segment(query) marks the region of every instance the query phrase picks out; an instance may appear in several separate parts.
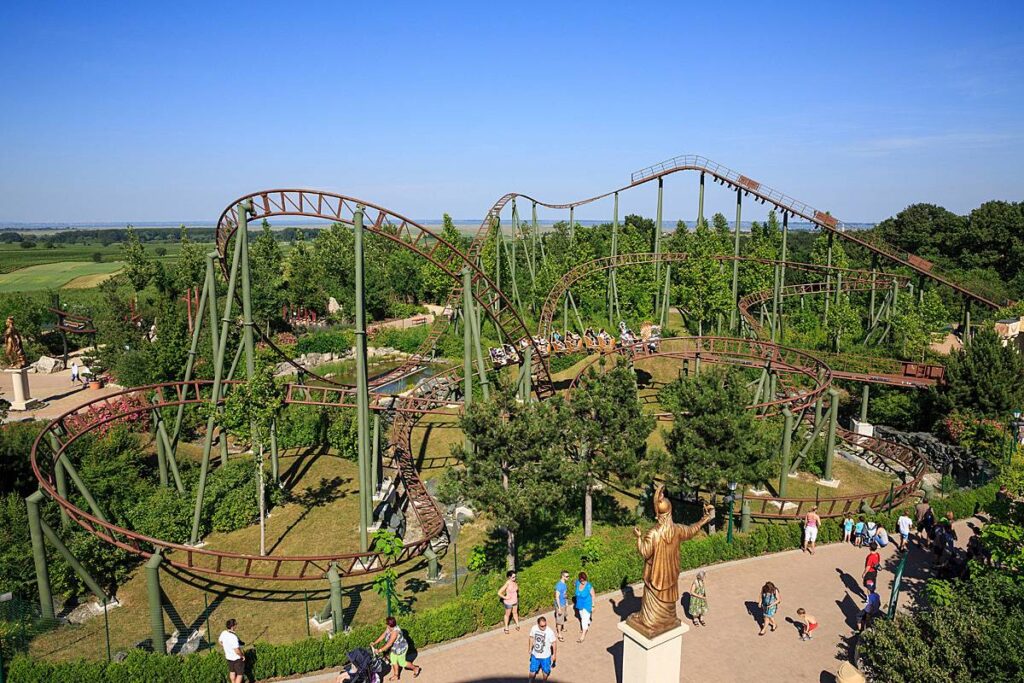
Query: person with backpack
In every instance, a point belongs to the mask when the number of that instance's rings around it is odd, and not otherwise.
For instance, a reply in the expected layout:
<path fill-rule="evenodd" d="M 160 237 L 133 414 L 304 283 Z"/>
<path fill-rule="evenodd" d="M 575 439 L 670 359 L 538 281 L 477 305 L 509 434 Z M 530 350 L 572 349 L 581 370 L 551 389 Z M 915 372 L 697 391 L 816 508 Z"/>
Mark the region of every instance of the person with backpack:
<path fill-rule="evenodd" d="M 870 551 L 865 560 L 865 566 L 862 578 L 866 589 L 870 591 L 875 589 L 877 579 L 877 575 L 881 562 L 880 552 L 878 554 L 878 546 L 876 542 L 872 541 L 869 547 Z"/>
<path fill-rule="evenodd" d="M 386 627 L 382 634 L 370 645 L 374 652 L 388 653 L 392 673 L 389 680 L 399 680 L 403 669 L 412 670 L 414 679 L 420 675 L 422 667 L 407 662 L 406 656 L 409 648 L 409 643 L 394 617 L 389 616 L 386 620 Z M 383 641 L 383 646 L 378 650 L 376 646 Z"/>

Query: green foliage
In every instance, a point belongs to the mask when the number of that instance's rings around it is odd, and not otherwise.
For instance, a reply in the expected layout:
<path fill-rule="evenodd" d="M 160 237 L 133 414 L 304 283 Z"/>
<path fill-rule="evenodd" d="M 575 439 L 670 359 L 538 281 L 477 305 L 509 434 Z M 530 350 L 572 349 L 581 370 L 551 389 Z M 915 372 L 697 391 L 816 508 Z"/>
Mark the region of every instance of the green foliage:
<path fill-rule="evenodd" d="M 873 679 L 902 683 L 926 683 L 948 681 L 1017 681 L 1024 666 L 1024 654 L 1019 646 L 1020 633 L 1024 627 L 1024 583 L 994 572 L 984 572 L 978 569 L 969 580 L 952 585 L 949 589 L 930 589 L 939 599 L 931 604 L 931 609 L 898 615 L 894 620 L 878 620 L 874 627 L 863 634 L 859 649 L 864 667 Z"/>
<path fill-rule="evenodd" d="M 697 225 L 694 232 L 682 244 L 688 256 L 687 261 L 674 271 L 676 284 L 672 297 L 686 313 L 688 318 L 695 323 L 698 334 L 703 334 L 704 324 L 728 313 L 732 303 L 729 277 L 719 261 L 713 258 L 726 250 L 719 235 L 711 231 L 705 220 Z"/>
<path fill-rule="evenodd" d="M 284 256 L 280 245 L 273 235 L 269 224 L 264 218 L 260 233 L 255 240 L 250 239 L 249 255 L 252 311 L 254 320 L 258 324 L 265 324 L 269 321 L 278 319 L 284 299 L 283 285 L 284 281 Z"/>
<path fill-rule="evenodd" d="M 676 492 L 721 488 L 729 481 L 752 483 L 764 481 L 771 471 L 770 458 L 766 457 L 774 448 L 770 435 L 747 407 L 749 400 L 740 371 L 717 367 L 704 370 L 699 374 L 678 379 L 659 391 L 659 400 L 674 416 L 672 428 L 664 434 L 668 456 L 661 475 L 669 482 L 669 489 Z"/>
<path fill-rule="evenodd" d="M 25 501 L 21 496 L 13 493 L 8 493 L 0 497 L 0 593 L 15 591 L 27 593 L 35 579 L 34 567 L 31 549 L 31 543 L 28 526 L 28 519 Z"/>
<path fill-rule="evenodd" d="M 38 486 L 28 458 L 33 443 L 43 424 L 43 422 L 13 422 L 0 425 L 0 494 L 14 492 L 21 496 L 26 496 L 33 492 Z M 0 420 L 4 417 L 0 409 Z"/>
<path fill-rule="evenodd" d="M 254 475 L 252 462 L 247 457 L 231 460 L 227 465 L 211 470 L 209 475 L 204 500 L 203 517 L 214 531 L 228 532 L 243 528 L 255 522 L 258 518 L 258 482 Z M 268 482 L 265 492 L 272 506 L 281 500 L 281 490 Z"/>
<path fill-rule="evenodd" d="M 159 264 L 147 254 L 133 228 L 129 225 L 126 232 L 126 238 L 121 247 L 122 251 L 122 257 L 125 263 L 124 272 L 135 291 L 142 291 L 149 285 L 158 274 Z"/>
<path fill-rule="evenodd" d="M 489 401 L 475 402 L 460 419 L 460 427 L 473 443 L 475 448 L 468 450 L 459 445 L 453 448 L 453 453 L 465 465 L 458 475 L 463 494 L 476 508 L 488 512 L 498 526 L 506 530 L 509 550 L 509 565 L 514 567 L 515 535 L 520 529 L 551 521 L 557 517 L 565 493 L 573 482 L 573 470 L 564 459 L 563 437 L 559 428 L 559 401 L 518 403 L 511 392 L 496 391 Z"/>
<path fill-rule="evenodd" d="M 348 408 L 331 410 L 328 415 L 329 425 L 327 431 L 327 441 L 337 454 L 354 461 L 358 459 L 358 424 L 355 410 Z"/>
<path fill-rule="evenodd" d="M 600 562 L 604 553 L 605 547 L 601 539 L 591 536 L 584 539 L 582 544 L 581 563 L 584 567 L 596 564 Z"/>
<path fill-rule="evenodd" d="M 295 345 L 296 351 L 301 354 L 310 353 L 343 353 L 352 350 L 355 341 L 353 329 L 331 328 L 311 332 L 300 336 Z"/>
<path fill-rule="evenodd" d="M 956 410 L 973 412 L 981 416 L 1004 419 L 1012 410 L 1019 410 L 1024 404 L 1024 359 L 1012 348 L 1003 346 L 993 330 L 984 328 L 977 332 L 966 348 L 952 353 L 946 365 L 945 382 L 937 389 L 941 414 L 948 414 Z"/>
<path fill-rule="evenodd" d="M 565 371 L 586 358 L 588 356 L 583 353 L 570 353 L 562 355 L 552 355 L 549 360 L 549 368 L 551 373 L 554 374 Z"/>
<path fill-rule="evenodd" d="M 849 295 L 840 295 L 831 303 L 825 323 L 826 333 L 834 352 L 840 352 L 844 347 L 849 345 L 861 332 L 861 322 L 858 310 L 851 304 Z"/>
<path fill-rule="evenodd" d="M 430 327 L 426 325 L 403 329 L 395 328 L 383 328 L 376 332 L 371 338 L 373 345 L 377 347 L 385 347 L 392 348 L 405 353 L 415 353 L 428 335 Z"/>

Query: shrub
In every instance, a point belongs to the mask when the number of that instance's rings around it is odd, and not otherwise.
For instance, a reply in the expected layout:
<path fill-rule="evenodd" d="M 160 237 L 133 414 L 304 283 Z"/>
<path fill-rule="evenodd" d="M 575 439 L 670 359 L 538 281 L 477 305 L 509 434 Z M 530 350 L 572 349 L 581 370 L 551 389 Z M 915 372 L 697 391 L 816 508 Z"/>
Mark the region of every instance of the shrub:
<path fill-rule="evenodd" d="M 299 337 L 295 344 L 296 351 L 301 354 L 310 353 L 340 353 L 352 350 L 354 343 L 354 332 L 349 329 L 332 329 L 313 332 Z"/>
<path fill-rule="evenodd" d="M 415 353 L 426 338 L 430 328 L 429 324 L 406 329 L 386 328 L 379 330 L 372 338 L 373 345 L 379 347 L 389 347 L 405 353 Z"/>

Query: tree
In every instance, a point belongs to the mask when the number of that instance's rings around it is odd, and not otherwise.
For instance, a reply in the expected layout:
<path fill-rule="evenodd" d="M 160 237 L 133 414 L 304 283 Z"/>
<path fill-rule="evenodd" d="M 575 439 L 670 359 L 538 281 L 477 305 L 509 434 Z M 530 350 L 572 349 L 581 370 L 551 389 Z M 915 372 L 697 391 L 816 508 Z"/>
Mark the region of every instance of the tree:
<path fill-rule="evenodd" d="M 857 336 L 861 328 L 861 322 L 860 317 L 856 309 L 852 304 L 848 295 L 842 294 L 835 299 L 825 322 L 826 333 L 834 351 L 838 353 L 844 340 L 850 340 Z"/>
<path fill-rule="evenodd" d="M 183 292 L 191 288 L 202 287 L 204 283 L 206 266 L 206 251 L 202 245 L 189 239 L 187 228 L 183 224 L 180 228 L 181 238 L 181 247 L 175 267 L 173 279 L 175 288 L 179 292 Z"/>
<path fill-rule="evenodd" d="M 251 286 L 251 296 L 254 321 L 269 326 L 270 321 L 279 317 L 283 299 L 282 295 L 284 260 L 283 252 L 271 229 L 270 225 L 264 218 L 259 236 L 250 244 L 249 259 Z"/>
<path fill-rule="evenodd" d="M 983 417 L 1004 418 L 1011 412 L 1024 407 L 1024 359 L 1014 349 L 1003 345 L 993 329 L 984 326 L 972 339 L 966 347 L 951 354 L 946 366 L 945 381 L 938 389 L 939 404 L 943 413 L 958 411 L 972 411 Z"/>
<path fill-rule="evenodd" d="M 283 393 L 274 381 L 272 365 L 260 365 L 247 382 L 232 386 L 224 405 L 223 424 L 236 438 L 248 442 L 251 450 L 256 453 L 260 531 L 260 555 L 266 555 L 266 495 L 264 474 L 265 448 L 269 443 L 272 426 L 284 404 Z"/>
<path fill-rule="evenodd" d="M 285 266 L 285 289 L 289 304 L 303 306 L 315 306 L 319 303 L 325 302 L 327 297 L 324 293 L 325 281 L 325 274 L 322 265 L 317 258 L 313 246 L 303 238 L 301 231 L 296 231 L 294 243 L 288 255 Z M 346 310 L 352 310 L 351 305 Z"/>
<path fill-rule="evenodd" d="M 427 260 L 423 258 L 420 276 L 424 301 L 443 304 L 451 289 L 453 282 L 452 277 Z M 440 236 L 443 240 L 461 250 L 463 244 L 463 240 L 450 215 L 446 213 L 443 216 L 442 228 Z M 435 258 L 440 262 L 445 262 L 451 255 L 451 250 L 442 246 L 435 253 Z"/>
<path fill-rule="evenodd" d="M 564 404 L 560 419 L 563 426 L 561 430 L 570 456 L 581 469 L 584 481 L 584 537 L 592 536 L 592 495 L 595 485 L 614 476 L 630 485 L 637 478 L 646 455 L 646 439 L 654 428 L 654 417 L 644 413 L 638 398 L 635 372 L 624 359 L 619 359 L 610 371 L 600 374 L 592 368 L 583 376 L 570 401 Z"/>
<path fill-rule="evenodd" d="M 878 224 L 875 231 L 884 241 L 906 251 L 925 257 L 941 254 L 950 254 L 958 250 L 967 226 L 967 220 L 937 205 L 921 203 L 908 206 L 894 217 L 885 220 Z"/>
<path fill-rule="evenodd" d="M 143 290 L 153 279 L 156 275 L 157 271 L 156 263 L 145 251 L 132 225 L 127 226 L 125 242 L 121 245 L 122 255 L 125 262 L 124 272 L 136 292 Z"/>
<path fill-rule="evenodd" d="M 821 235 L 814 241 L 811 252 L 811 262 L 815 264 L 824 266 L 829 264 L 828 256 L 829 232 L 823 231 Z M 831 265 L 834 268 L 844 269 L 849 267 L 849 260 L 845 250 L 840 241 L 833 238 Z"/>
<path fill-rule="evenodd" d="M 679 378 L 659 391 L 660 402 L 673 413 L 672 429 L 664 433 L 668 455 L 662 474 L 669 483 L 669 489 L 675 492 L 722 488 L 728 482 L 754 483 L 765 480 L 771 472 L 770 459 L 766 456 L 771 450 L 770 438 L 763 424 L 756 420 L 753 412 L 747 409 L 749 397 L 744 387 L 743 376 L 738 370 L 714 367 L 695 375 Z"/>
<path fill-rule="evenodd" d="M 701 221 L 686 242 L 688 257 L 676 270 L 679 284 L 674 292 L 674 298 L 686 312 L 690 319 L 697 324 L 698 334 L 703 335 L 705 322 L 712 321 L 719 315 L 727 314 L 732 304 L 729 278 L 722 264 L 713 257 L 720 253 L 720 242 L 705 221 Z"/>
<path fill-rule="evenodd" d="M 535 528 L 540 524 L 556 520 L 566 491 L 570 489 L 574 471 L 564 459 L 564 435 L 560 432 L 557 401 L 519 403 L 510 391 L 497 391 L 486 401 L 474 403 L 460 419 L 461 430 L 472 440 L 473 448 L 453 447 L 453 454 L 462 461 L 464 469 L 457 471 L 459 490 L 476 508 L 487 512 L 506 534 L 506 554 L 508 569 L 516 569 L 516 534 L 523 528 Z"/>

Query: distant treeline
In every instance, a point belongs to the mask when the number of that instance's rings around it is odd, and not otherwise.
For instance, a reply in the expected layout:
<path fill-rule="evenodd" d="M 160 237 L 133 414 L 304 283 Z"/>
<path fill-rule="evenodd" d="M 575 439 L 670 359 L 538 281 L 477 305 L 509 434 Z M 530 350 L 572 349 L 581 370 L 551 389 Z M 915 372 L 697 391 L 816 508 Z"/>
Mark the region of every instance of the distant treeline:
<path fill-rule="evenodd" d="M 73 229 L 39 235 L 32 231 L 0 230 L 0 244 L 6 243 L 35 242 L 41 245 L 51 244 L 53 245 L 100 244 L 104 246 L 120 243 L 127 239 L 127 228 Z M 189 240 L 197 242 L 214 242 L 215 228 L 209 227 L 190 228 L 182 226 L 178 228 L 132 228 L 139 241 L 144 243 L 175 242 L 180 241 L 186 234 Z M 301 231 L 303 238 L 310 238 L 316 235 L 321 227 L 289 227 L 279 230 L 274 230 L 273 234 L 276 240 L 284 242 L 292 242 Z M 255 235 L 259 232 L 250 229 L 250 234 Z"/>

